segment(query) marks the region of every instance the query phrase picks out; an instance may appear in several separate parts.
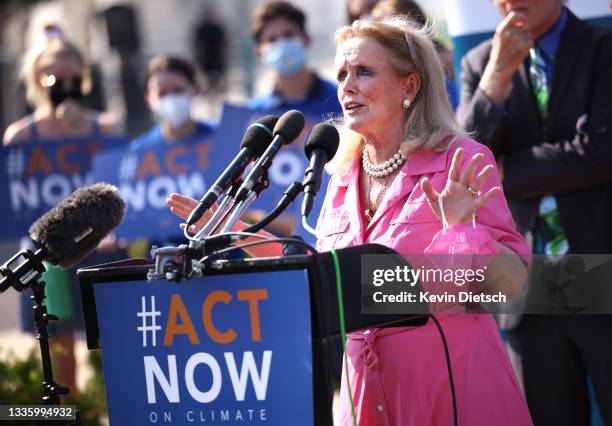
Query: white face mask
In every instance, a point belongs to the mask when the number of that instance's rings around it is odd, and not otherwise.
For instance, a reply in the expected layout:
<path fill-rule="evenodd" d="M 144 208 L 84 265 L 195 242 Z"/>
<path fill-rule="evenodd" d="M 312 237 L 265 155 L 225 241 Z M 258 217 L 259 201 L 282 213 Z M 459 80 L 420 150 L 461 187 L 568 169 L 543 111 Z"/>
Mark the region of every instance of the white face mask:
<path fill-rule="evenodd" d="M 286 38 L 280 39 L 268 47 L 263 57 L 263 63 L 270 66 L 283 75 L 292 75 L 304 68 L 306 58 L 304 42 L 302 38 L 296 37 L 287 39 Z"/>
<path fill-rule="evenodd" d="M 159 118 L 159 120 L 170 125 L 170 127 L 175 128 L 183 124 L 190 119 L 191 104 L 192 100 L 192 95 L 184 93 L 177 93 L 175 94 L 169 94 L 159 98 L 159 102 L 152 112 Z"/>

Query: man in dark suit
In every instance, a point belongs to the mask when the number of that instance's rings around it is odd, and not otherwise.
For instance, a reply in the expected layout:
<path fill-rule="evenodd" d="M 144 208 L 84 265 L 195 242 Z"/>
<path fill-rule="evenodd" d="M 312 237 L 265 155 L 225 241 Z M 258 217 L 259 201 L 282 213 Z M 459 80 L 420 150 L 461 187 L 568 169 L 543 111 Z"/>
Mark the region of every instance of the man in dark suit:
<path fill-rule="evenodd" d="M 564 7 L 562 0 L 494 0 L 504 20 L 497 27 L 494 37 L 471 50 L 463 59 L 461 97 L 458 112 L 459 121 L 496 155 L 503 179 L 504 189 L 518 229 L 532 241 L 535 253 L 541 253 L 552 259 L 565 253 L 612 253 L 612 31 L 594 26 L 580 20 Z M 525 315 L 509 334 L 509 340 L 521 357 L 526 396 L 535 425 L 588 425 L 590 415 L 587 374 L 591 379 L 599 406 L 606 424 L 612 424 L 612 316 L 578 315 L 553 316 Z M 558 265 L 551 261 L 543 267 L 553 272 Z M 532 279 L 530 286 L 538 286 L 538 280 Z"/>

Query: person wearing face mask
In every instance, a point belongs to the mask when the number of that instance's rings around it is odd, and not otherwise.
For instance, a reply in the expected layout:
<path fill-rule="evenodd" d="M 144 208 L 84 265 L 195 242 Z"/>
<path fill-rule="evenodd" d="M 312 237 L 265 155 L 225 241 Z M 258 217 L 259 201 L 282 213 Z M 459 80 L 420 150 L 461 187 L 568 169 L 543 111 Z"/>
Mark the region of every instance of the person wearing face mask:
<path fill-rule="evenodd" d="M 148 64 L 144 79 L 145 91 L 145 101 L 151 112 L 157 124 L 131 141 L 128 147 L 128 152 L 135 154 L 141 154 L 150 149 L 178 144 L 191 145 L 196 145 L 210 139 L 215 131 L 212 125 L 202 121 L 194 120 L 191 115 L 191 109 L 193 98 L 200 90 L 196 74 L 196 68 L 192 63 L 180 57 L 165 55 L 160 55 L 151 59 Z M 185 240 L 181 233 L 175 235 L 149 240 L 143 239 L 130 243 L 130 251 L 144 255 L 149 252 L 147 248 L 153 245 L 172 245 L 181 243 Z"/>
<path fill-rule="evenodd" d="M 3 135 L 3 145 L 30 144 L 42 145 L 67 140 L 78 143 L 86 143 L 92 141 L 102 141 L 107 137 L 120 136 L 123 132 L 123 125 L 112 114 L 87 109 L 81 102 L 91 88 L 90 69 L 83 56 L 74 44 L 67 40 L 59 27 L 49 24 L 44 28 L 45 36 L 26 53 L 20 75 L 25 84 L 27 100 L 34 109 L 32 113 L 9 125 Z M 45 275 L 47 300 L 50 313 L 58 314 L 60 320 L 49 323 L 50 339 L 55 378 L 60 385 L 67 386 L 73 393 L 76 388 L 75 332 L 83 329 L 83 316 L 80 307 L 80 296 L 75 274 L 76 268 L 66 271 L 49 266 Z M 35 328 L 29 290 L 21 293 L 21 326 L 24 331 L 34 332 Z M 87 264 L 100 263 L 115 259 L 116 252 L 109 252 L 116 247 L 108 239 L 105 247 L 100 247 L 97 256 L 87 258 Z M 28 237 L 23 237 L 21 247 L 29 247 L 31 243 Z"/>
<path fill-rule="evenodd" d="M 79 102 L 91 90 L 91 80 L 90 69 L 78 49 L 59 32 L 50 30 L 45 39 L 26 54 L 20 76 L 25 81 L 27 101 L 34 107 L 34 112 L 9 125 L 3 135 L 3 145 L 9 145 L 20 143 L 34 143 L 75 137 L 106 136 L 121 135 L 123 131 L 122 123 L 111 114 L 89 110 Z"/>
<path fill-rule="evenodd" d="M 192 119 L 191 114 L 192 99 L 198 93 L 199 89 L 196 78 L 196 71 L 194 66 L 184 59 L 172 56 L 157 56 L 150 60 L 145 76 L 145 100 L 158 124 L 132 141 L 129 148 L 132 152 L 162 144 L 195 142 L 209 137 L 214 131 L 212 126 L 206 123 Z"/>
<path fill-rule="evenodd" d="M 303 11 L 288 2 L 282 1 L 273 1 L 262 4 L 256 8 L 251 17 L 251 33 L 255 43 L 255 51 L 260 62 L 274 71 L 272 89 L 266 94 L 252 98 L 247 106 L 265 113 L 279 115 L 285 111 L 296 109 L 303 112 L 308 118 L 322 121 L 334 116 L 341 116 L 342 109 L 337 97 L 337 84 L 322 78 L 314 71 L 308 68 L 306 60 L 306 49 L 310 44 L 310 39 L 306 30 L 306 16 Z M 311 236 L 302 228 L 297 214 L 287 212 L 270 224 L 268 229 L 280 235 L 290 235 L 296 233 L 305 239 Z M 339 340 L 332 344 L 330 361 L 335 379 L 339 383 L 341 371 L 341 349 Z M 321 207 L 328 178 L 325 176 L 314 208 L 310 215 L 311 219 L 317 217 Z M 265 214 L 264 210 L 252 209 L 247 217 L 251 221 L 260 220 Z M 298 149 L 295 145 L 286 149 Z"/>
<path fill-rule="evenodd" d="M 273 85 L 271 90 L 264 94 L 251 99 L 247 106 L 257 111 L 262 115 L 269 114 L 279 115 L 294 108 L 304 113 L 309 121 L 319 122 L 341 114 L 342 110 L 337 98 L 337 84 L 322 78 L 306 64 L 306 49 L 311 42 L 306 30 L 306 16 L 303 11 L 288 2 L 282 1 L 272 1 L 258 5 L 251 17 L 251 33 L 255 43 L 255 53 L 262 64 L 273 70 Z M 284 236 L 296 232 L 297 217 L 292 214 L 284 214 L 271 224 L 269 228 Z M 249 219 L 255 221 L 260 219 L 266 214 L 261 210 L 253 209 L 249 214 Z M 321 205 L 316 205 L 310 216 L 315 218 Z M 289 149 L 299 149 L 296 143 Z M 300 236 L 308 237 L 304 230 Z"/>
<path fill-rule="evenodd" d="M 255 52 L 260 62 L 274 71 L 272 90 L 264 95 L 252 98 L 247 106 L 261 111 L 298 109 L 306 114 L 323 120 L 334 114 L 341 115 L 341 108 L 336 97 L 337 85 L 320 77 L 317 73 L 307 67 L 306 50 L 310 43 L 310 39 L 306 31 L 306 17 L 303 11 L 284 1 L 273 1 L 259 5 L 254 11 L 251 21 L 251 33 L 256 45 Z"/>

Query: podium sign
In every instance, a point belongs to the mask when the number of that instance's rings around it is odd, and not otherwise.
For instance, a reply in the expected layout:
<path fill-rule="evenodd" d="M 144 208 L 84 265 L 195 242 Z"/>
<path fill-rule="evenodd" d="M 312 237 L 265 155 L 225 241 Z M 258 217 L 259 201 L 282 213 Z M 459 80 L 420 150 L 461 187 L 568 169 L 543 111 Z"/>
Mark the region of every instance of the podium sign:
<path fill-rule="evenodd" d="M 114 426 L 161 424 L 185 425 L 195 423 L 222 424 L 313 425 L 313 398 L 310 299 L 306 270 L 281 271 L 212 276 L 179 283 L 136 281 L 94 283 L 93 288 L 100 333 L 110 424 Z"/>

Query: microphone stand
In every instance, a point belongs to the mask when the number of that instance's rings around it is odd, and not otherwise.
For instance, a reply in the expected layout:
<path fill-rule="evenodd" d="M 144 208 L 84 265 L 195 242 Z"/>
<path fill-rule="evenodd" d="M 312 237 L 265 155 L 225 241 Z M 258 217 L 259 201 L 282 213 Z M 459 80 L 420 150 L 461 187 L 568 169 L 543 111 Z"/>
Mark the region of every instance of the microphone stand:
<path fill-rule="evenodd" d="M 60 319 L 55 315 L 48 313 L 46 305 L 44 305 L 45 296 L 45 281 L 36 279 L 32 286 L 32 295 L 30 298 L 33 304 L 33 311 L 38 333 L 37 338 L 40 348 L 44 379 L 43 384 L 43 400 L 46 405 L 60 405 L 59 395 L 63 395 L 68 394 L 69 389 L 58 384 L 54 381 L 51 361 L 49 340 L 48 327 L 49 321 L 54 321 Z"/>
<path fill-rule="evenodd" d="M 211 239 L 211 235 L 228 219 L 223 231 L 230 228 L 253 200 L 270 185 L 266 174 L 257 183 L 244 201 L 238 204 L 234 204 L 228 209 L 229 204 L 233 201 L 234 189 L 227 194 L 223 200 L 221 205 L 206 224 L 191 240 L 188 245 L 181 245 L 177 247 L 152 247 L 151 256 L 156 259 L 155 268 L 147 274 L 149 280 L 162 278 L 178 282 L 184 278 L 188 278 L 192 276 L 194 260 L 213 254 L 218 250 L 226 247 L 231 243 L 231 239 Z"/>
<path fill-rule="evenodd" d="M 35 253 L 28 249 L 23 249 L 0 267 L 0 272 L 4 277 L 0 282 L 0 294 L 11 286 L 19 292 L 29 288 L 33 289 L 30 298 L 33 304 L 32 308 L 37 330 L 37 339 L 39 343 L 43 373 L 43 395 L 42 400 L 45 405 L 60 405 L 60 400 L 59 396 L 69 394 L 69 389 L 56 383 L 53 377 L 53 373 L 49 341 L 48 326 L 49 322 L 60 319 L 55 315 L 49 314 L 44 302 L 46 298 L 45 291 L 46 282 L 40 279 L 41 275 L 46 270 L 43 264 L 44 250 L 39 248 Z M 67 421 L 65 425 L 81 425 L 78 407 L 75 414 L 77 419 Z M 26 259 L 13 270 L 11 266 L 15 265 L 20 258 Z M 59 424 L 59 421 L 44 421 L 53 424 Z"/>
<path fill-rule="evenodd" d="M 231 232 L 231 228 L 234 224 L 242 215 L 245 211 L 250 205 L 259 195 L 259 194 L 269 186 L 269 182 L 267 172 L 265 172 L 261 179 L 258 181 L 249 193 L 246 199 L 242 201 L 237 205 L 232 206 L 232 210 L 228 213 L 229 217 L 225 223 L 224 227 L 222 228 L 221 233 Z"/>
<path fill-rule="evenodd" d="M 238 189 L 242 184 L 243 180 L 239 179 L 230 189 L 224 196 L 219 207 L 212 216 L 203 228 L 196 233 L 192 239 L 193 240 L 200 240 L 208 235 L 214 228 L 218 226 L 221 216 L 225 217 L 228 211 L 233 205 L 233 201 L 235 196 Z"/>
<path fill-rule="evenodd" d="M 214 255 L 216 251 L 227 247 L 241 237 L 227 234 L 235 222 L 258 195 L 270 185 L 266 173 L 242 202 L 232 205 L 231 209 L 226 208 L 233 200 L 232 191 L 226 195 L 219 207 L 205 226 L 192 238 L 188 245 L 181 245 L 177 247 L 152 247 L 151 254 L 155 261 L 155 267 L 147 273 L 148 280 L 159 279 L 164 279 L 178 282 L 183 279 L 189 279 L 193 276 L 203 276 L 205 266 L 196 260 L 206 256 Z M 285 209 L 302 191 L 303 186 L 301 182 L 295 182 L 287 188 L 278 204 L 268 215 L 258 222 L 246 228 L 241 232 L 250 232 L 254 233 L 263 228 L 282 213 Z M 219 234 L 213 235 L 222 226 L 222 230 Z M 213 226 L 213 231 L 209 232 Z"/>
<path fill-rule="evenodd" d="M 279 216 L 295 199 L 302 191 L 303 187 L 302 182 L 293 182 L 285 191 L 281 199 L 270 213 L 258 222 L 242 230 L 245 233 L 255 233 L 262 229 Z M 213 250 L 220 247 L 229 245 L 231 242 L 246 238 L 243 236 L 230 236 L 221 234 L 206 239 L 205 243 L 209 244 L 209 251 L 212 244 Z M 284 243 L 283 248 L 284 255 L 295 254 L 305 254 L 304 248 L 295 249 L 295 245 L 291 245 L 288 243 Z M 250 193 L 245 202 L 250 202 L 251 199 L 255 197 L 254 193 Z M 298 236 L 292 236 L 292 238 L 302 238 Z M 224 229 L 223 232 L 229 232 Z M 243 208 L 242 204 L 239 208 Z M 232 218 L 228 221 L 231 222 Z"/>
<path fill-rule="evenodd" d="M 215 212 L 206 224 L 206 225 L 195 234 L 193 238 L 195 240 L 200 240 L 205 237 L 215 228 L 219 225 L 221 216 L 225 217 L 228 213 L 231 207 L 230 203 L 233 201 L 232 195 L 226 194 L 218 209 Z"/>

